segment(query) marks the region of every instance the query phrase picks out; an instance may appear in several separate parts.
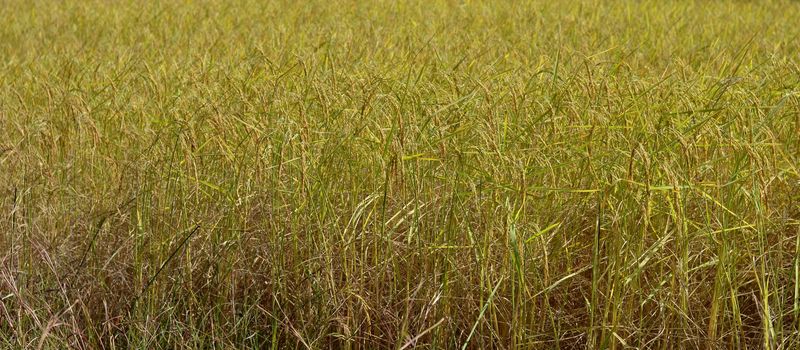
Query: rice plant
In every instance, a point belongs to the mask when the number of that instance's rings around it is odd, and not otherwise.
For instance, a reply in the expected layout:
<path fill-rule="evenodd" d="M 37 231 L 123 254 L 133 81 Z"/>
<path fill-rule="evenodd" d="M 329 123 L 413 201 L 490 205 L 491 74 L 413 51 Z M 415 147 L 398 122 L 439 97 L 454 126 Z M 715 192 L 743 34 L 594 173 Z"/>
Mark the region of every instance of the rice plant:
<path fill-rule="evenodd" d="M 800 3 L 793 1 L 387 1 L 87 1 L 0 0 L 0 349 L 168 349 L 189 348 L 328 349 L 547 349 L 800 348 Z"/>

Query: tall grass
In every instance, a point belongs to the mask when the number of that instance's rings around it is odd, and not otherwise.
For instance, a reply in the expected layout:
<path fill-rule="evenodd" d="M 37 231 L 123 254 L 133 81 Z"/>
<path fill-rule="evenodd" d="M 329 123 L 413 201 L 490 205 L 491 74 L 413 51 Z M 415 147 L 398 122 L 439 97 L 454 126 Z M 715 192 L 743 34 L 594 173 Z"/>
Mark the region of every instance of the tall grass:
<path fill-rule="evenodd" d="M 800 26 L 800 4 L 787 1 L 595 1 L 551 2 L 458 1 L 168 2 L 101 1 L 0 1 L 0 348 L 341 348 L 346 349 L 407 348 L 750 348 L 800 348 Z"/>

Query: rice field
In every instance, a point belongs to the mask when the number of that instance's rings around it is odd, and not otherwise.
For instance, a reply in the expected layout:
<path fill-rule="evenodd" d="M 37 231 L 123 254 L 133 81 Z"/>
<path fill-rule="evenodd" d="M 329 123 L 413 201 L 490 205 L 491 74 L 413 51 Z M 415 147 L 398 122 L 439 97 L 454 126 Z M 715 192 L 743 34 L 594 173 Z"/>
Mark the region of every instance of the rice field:
<path fill-rule="evenodd" d="M 800 349 L 800 3 L 793 1 L 454 1 L 258 1 L 0 0 L 0 348 L 17 349 L 699 349 Z"/>

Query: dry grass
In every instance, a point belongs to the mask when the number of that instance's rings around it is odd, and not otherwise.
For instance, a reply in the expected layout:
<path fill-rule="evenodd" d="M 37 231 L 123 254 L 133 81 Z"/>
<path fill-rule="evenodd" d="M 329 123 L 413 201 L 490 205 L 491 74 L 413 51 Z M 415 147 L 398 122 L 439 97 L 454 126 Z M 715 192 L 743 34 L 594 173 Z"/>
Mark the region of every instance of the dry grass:
<path fill-rule="evenodd" d="M 466 1 L 162 2 L 104 1 L 65 2 L 0 0 L 0 348 L 347 348 L 535 348 L 800 348 L 800 78 L 800 4 L 787 1 L 656 1 L 494 2 Z"/>

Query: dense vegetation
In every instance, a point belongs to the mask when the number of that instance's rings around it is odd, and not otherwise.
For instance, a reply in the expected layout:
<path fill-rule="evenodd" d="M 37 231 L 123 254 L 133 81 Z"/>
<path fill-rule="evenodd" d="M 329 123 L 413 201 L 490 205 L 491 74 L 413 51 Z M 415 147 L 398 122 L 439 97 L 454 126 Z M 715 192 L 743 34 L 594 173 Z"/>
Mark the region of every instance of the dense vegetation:
<path fill-rule="evenodd" d="M 800 344 L 800 29 L 800 3 L 784 1 L 311 1 L 228 2 L 40 1 L 0 1 L 0 347 L 5 348 L 473 348 L 797 348 Z"/>

